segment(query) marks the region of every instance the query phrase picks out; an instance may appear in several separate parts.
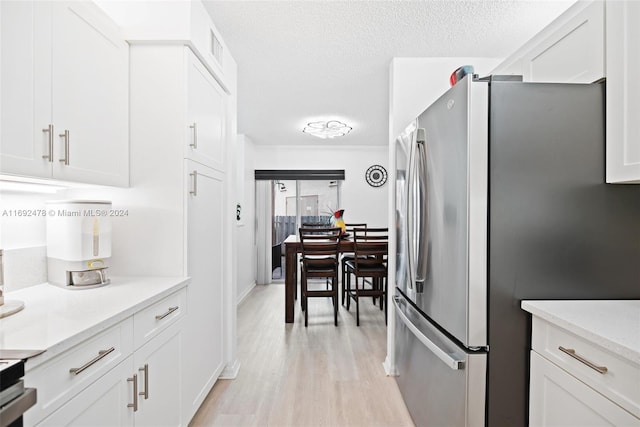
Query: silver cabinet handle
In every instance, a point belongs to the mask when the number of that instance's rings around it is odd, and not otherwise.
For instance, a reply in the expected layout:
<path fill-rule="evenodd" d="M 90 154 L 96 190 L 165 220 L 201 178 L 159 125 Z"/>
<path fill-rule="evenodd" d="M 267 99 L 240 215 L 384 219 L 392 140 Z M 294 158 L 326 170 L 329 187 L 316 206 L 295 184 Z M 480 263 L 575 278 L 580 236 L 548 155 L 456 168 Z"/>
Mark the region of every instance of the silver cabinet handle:
<path fill-rule="evenodd" d="M 155 318 L 157 320 L 161 320 L 177 310 L 178 310 L 179 306 L 168 307 L 168 311 L 160 315 L 156 315 Z"/>
<path fill-rule="evenodd" d="M 141 371 L 144 375 L 144 390 L 138 393 L 138 395 L 143 396 L 144 396 L 145 401 L 149 397 L 148 393 L 149 389 L 149 383 L 148 379 L 149 373 L 148 368 L 148 364 L 145 364 L 144 367 L 138 369 L 140 373 Z"/>
<path fill-rule="evenodd" d="M 192 130 L 193 128 L 193 138 L 192 143 L 188 144 L 193 148 L 196 149 L 197 147 L 197 124 L 195 121 L 193 124 L 189 126 Z"/>
<path fill-rule="evenodd" d="M 127 382 L 133 382 L 133 403 L 129 403 L 127 404 L 127 408 L 133 408 L 133 412 L 137 412 L 138 408 L 138 391 L 137 378 L 137 374 L 134 374 L 131 378 L 127 378 Z"/>
<path fill-rule="evenodd" d="M 53 162 L 53 155 L 54 133 L 54 128 L 53 124 L 49 124 L 47 129 L 42 129 L 43 133 L 48 133 L 48 154 L 41 157 L 44 159 L 48 159 L 49 162 Z"/>
<path fill-rule="evenodd" d="M 97 356 L 79 368 L 72 368 L 68 371 L 72 374 L 77 375 L 81 373 L 85 370 L 99 361 L 115 350 L 116 348 L 112 347 L 106 350 L 100 350 Z"/>
<path fill-rule="evenodd" d="M 192 182 L 192 189 L 189 193 L 193 195 L 193 196 L 197 196 L 197 175 L 198 175 L 197 171 L 193 171 L 193 172 L 189 174 L 193 179 Z"/>
<path fill-rule="evenodd" d="M 399 296 L 394 296 L 393 299 L 396 310 L 395 311 L 398 315 L 404 324 L 425 347 L 426 347 L 442 361 L 452 370 L 461 370 L 465 368 L 465 361 L 456 359 L 442 349 L 421 332 L 411 321 L 405 314 L 400 306 L 404 302 Z M 407 308 L 412 308 L 408 305 L 407 303 Z"/>
<path fill-rule="evenodd" d="M 60 162 L 64 163 L 65 167 L 69 165 L 69 152 L 70 134 L 69 130 L 65 130 L 64 133 L 59 135 L 60 137 L 64 139 L 64 157 L 63 159 L 59 159 Z"/>
<path fill-rule="evenodd" d="M 605 374 L 609 369 L 605 366 L 599 366 L 588 360 L 576 353 L 575 349 L 569 349 L 559 345 L 558 349 L 564 353 L 586 365 L 592 369 L 596 371 L 601 374 Z"/>

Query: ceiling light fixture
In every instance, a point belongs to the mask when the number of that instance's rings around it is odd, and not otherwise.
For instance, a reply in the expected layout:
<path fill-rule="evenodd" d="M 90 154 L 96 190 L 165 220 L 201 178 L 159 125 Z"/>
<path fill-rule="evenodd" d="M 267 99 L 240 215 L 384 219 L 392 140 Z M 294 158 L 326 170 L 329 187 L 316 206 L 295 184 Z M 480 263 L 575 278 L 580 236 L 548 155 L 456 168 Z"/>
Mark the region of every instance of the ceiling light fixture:
<path fill-rule="evenodd" d="M 337 120 L 331 120 L 329 121 L 322 121 L 310 122 L 304 127 L 303 132 L 323 139 L 343 136 L 349 133 L 353 128 Z"/>

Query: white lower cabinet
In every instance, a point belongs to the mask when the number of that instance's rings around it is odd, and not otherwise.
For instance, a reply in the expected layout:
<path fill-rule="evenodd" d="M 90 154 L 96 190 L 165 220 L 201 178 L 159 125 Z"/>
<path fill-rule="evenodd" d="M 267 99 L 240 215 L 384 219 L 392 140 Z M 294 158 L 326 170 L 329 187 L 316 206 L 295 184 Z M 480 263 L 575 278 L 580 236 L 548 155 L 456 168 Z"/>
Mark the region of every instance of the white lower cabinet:
<path fill-rule="evenodd" d="M 530 427 L 544 426 L 549 427 L 630 426 L 640 426 L 640 420 L 573 376 L 536 353 L 531 351 L 530 411 Z"/>
<path fill-rule="evenodd" d="M 182 289 L 141 310 L 125 320 L 94 336 L 26 373 L 25 386 L 37 388 L 39 402 L 25 414 L 25 426 L 128 426 L 149 427 L 182 425 L 182 376 L 183 318 L 186 312 L 186 289 Z M 133 337 L 143 337 L 136 341 Z"/>
<path fill-rule="evenodd" d="M 138 387 L 137 410 L 135 414 L 135 423 L 136 427 L 173 426 L 181 426 L 181 379 L 182 375 L 181 364 L 181 351 L 182 337 L 181 324 L 179 323 L 170 327 L 134 353 L 134 370 L 137 374 Z"/>
<path fill-rule="evenodd" d="M 530 373 L 530 399 L 529 418 L 531 427 L 576 427 L 603 426 L 640 427 L 640 365 L 603 347 L 599 343 L 577 335 L 555 324 L 534 315 L 532 321 L 532 343 Z"/>
<path fill-rule="evenodd" d="M 102 426 L 106 427 L 121 426 L 134 426 L 134 411 L 124 402 L 133 402 L 133 383 L 127 380 L 127 376 L 133 372 L 133 359 L 130 355 L 125 361 L 85 389 L 41 422 L 38 426 Z"/>

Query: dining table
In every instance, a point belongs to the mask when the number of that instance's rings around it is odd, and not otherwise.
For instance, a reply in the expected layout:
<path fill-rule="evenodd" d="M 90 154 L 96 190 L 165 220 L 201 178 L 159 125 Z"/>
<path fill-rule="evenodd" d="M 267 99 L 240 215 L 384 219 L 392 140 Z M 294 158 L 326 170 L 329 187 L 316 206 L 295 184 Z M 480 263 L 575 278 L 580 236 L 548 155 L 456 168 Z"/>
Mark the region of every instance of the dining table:
<path fill-rule="evenodd" d="M 284 240 L 285 252 L 285 323 L 293 323 L 295 310 L 295 291 L 297 284 L 297 255 L 302 252 L 302 245 L 298 235 L 290 235 Z M 338 249 L 340 253 L 353 253 L 355 248 L 354 241 L 348 236 L 340 239 L 339 245 Z"/>

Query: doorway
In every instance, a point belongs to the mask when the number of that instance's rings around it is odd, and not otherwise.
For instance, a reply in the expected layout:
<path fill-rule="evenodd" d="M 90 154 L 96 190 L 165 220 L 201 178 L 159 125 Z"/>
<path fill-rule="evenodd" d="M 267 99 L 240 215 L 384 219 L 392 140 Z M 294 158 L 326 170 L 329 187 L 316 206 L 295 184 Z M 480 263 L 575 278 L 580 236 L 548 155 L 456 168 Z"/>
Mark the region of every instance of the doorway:
<path fill-rule="evenodd" d="M 256 193 L 255 206 L 257 261 L 256 284 L 283 283 L 286 269 L 284 255 L 285 250 L 284 242 L 290 235 L 297 235 L 299 226 L 304 223 L 315 223 L 330 224 L 332 213 L 341 208 L 340 192 L 345 176 L 344 170 L 257 170 L 255 172 Z"/>
<path fill-rule="evenodd" d="M 272 237 L 271 241 L 272 251 L 271 257 L 272 261 L 271 280 L 276 281 L 283 281 L 285 272 L 284 241 L 289 235 L 296 235 L 299 227 L 306 223 L 319 223 L 329 225 L 334 211 L 340 206 L 340 181 L 334 180 L 273 180 L 271 185 L 273 206 L 271 213 Z"/>

